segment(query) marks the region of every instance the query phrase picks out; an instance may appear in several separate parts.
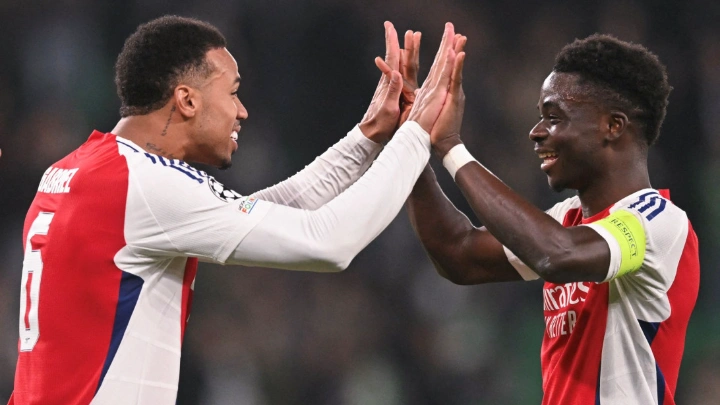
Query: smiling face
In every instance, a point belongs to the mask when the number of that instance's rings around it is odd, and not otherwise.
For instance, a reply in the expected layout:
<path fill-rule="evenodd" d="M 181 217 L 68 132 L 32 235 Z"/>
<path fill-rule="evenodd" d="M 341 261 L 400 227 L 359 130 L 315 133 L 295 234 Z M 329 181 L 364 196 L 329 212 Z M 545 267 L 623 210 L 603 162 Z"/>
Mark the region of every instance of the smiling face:
<path fill-rule="evenodd" d="M 208 51 L 206 57 L 208 62 L 212 68 L 212 73 L 198 85 L 201 106 L 198 111 L 191 141 L 192 145 L 185 160 L 202 163 L 225 169 L 231 166 L 231 156 L 238 148 L 237 139 L 241 122 L 248 117 L 247 111 L 238 98 L 238 91 L 240 84 L 240 77 L 236 61 L 224 47 Z"/>
<path fill-rule="evenodd" d="M 543 82 L 538 107 L 540 114 L 540 120 L 531 130 L 529 136 L 535 143 L 535 151 L 542 160 L 541 169 L 547 174 L 550 187 L 556 191 L 568 189 L 584 190 L 602 175 L 607 169 L 605 134 L 609 131 L 609 116 L 599 104 L 591 99 L 587 91 L 582 90 L 588 85 L 580 85 L 578 74 L 553 72 Z"/>

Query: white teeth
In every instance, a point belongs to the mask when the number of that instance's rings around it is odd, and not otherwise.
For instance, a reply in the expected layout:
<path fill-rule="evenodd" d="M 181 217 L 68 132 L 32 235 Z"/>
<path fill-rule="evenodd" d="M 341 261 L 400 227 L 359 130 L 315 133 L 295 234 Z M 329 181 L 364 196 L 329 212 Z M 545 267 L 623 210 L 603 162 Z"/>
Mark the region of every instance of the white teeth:
<path fill-rule="evenodd" d="M 237 131 L 233 131 L 230 135 L 231 139 L 235 140 L 236 142 L 238 138 L 238 134 Z"/>
<path fill-rule="evenodd" d="M 557 155 L 553 153 L 549 152 L 547 153 L 539 153 L 538 156 L 542 159 L 553 158 L 557 157 Z"/>

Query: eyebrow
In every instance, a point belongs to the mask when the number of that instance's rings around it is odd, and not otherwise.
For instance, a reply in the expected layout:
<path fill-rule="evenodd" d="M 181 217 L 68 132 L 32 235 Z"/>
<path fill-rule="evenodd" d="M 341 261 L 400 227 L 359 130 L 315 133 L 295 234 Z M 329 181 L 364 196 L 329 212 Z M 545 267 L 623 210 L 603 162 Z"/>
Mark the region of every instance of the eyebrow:
<path fill-rule="evenodd" d="M 548 108 L 555 107 L 559 107 L 559 103 L 558 103 L 554 101 L 546 101 L 542 104 L 541 108 Z"/>
<path fill-rule="evenodd" d="M 239 84 L 241 81 L 241 77 L 238 75 L 235 79 L 233 83 L 234 84 Z"/>

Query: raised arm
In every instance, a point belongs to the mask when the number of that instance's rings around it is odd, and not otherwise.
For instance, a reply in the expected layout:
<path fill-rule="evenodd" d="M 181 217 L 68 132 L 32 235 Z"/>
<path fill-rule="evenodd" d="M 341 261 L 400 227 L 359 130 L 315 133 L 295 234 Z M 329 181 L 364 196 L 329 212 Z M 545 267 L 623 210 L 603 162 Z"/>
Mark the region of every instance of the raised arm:
<path fill-rule="evenodd" d="M 383 144 L 387 142 L 398 127 L 397 100 L 390 93 L 390 84 L 391 72 L 399 70 L 401 57 L 396 30 L 390 22 L 385 22 L 386 53 L 385 60 L 379 58 L 389 69 L 383 72 L 367 111 L 360 123 L 342 139 L 298 173 L 284 181 L 273 186 L 255 193 L 254 197 L 279 204 L 302 209 L 315 210 L 334 198 L 360 178 L 380 152 Z"/>
<path fill-rule="evenodd" d="M 482 283 L 517 280 L 521 279 L 520 275 L 509 263 L 502 246 L 485 228 L 476 228 L 464 214 L 458 210 L 444 194 L 437 181 L 434 171 L 428 164 L 418 179 L 407 201 L 407 209 L 411 223 L 436 269 L 440 275 L 457 284 L 478 284 Z M 458 69 L 454 73 L 448 101 L 454 104 L 452 109 L 444 109 L 443 121 L 436 124 L 443 125 L 443 131 L 435 131 L 436 135 L 446 131 L 459 132 L 464 108 L 464 95 L 461 84 L 462 65 L 464 61 L 464 53 L 459 58 Z M 409 68 L 401 69 L 406 83 L 417 83 L 417 54 L 413 63 L 409 61 L 403 64 Z M 459 54 L 463 51 L 466 40 L 465 36 L 455 35 L 455 51 Z M 418 48 L 420 37 L 415 33 L 408 32 L 405 37 L 406 49 L 410 41 Z M 400 100 L 411 106 L 414 100 L 411 93 L 404 92 Z M 378 65 L 384 72 L 390 67 Z"/>
<path fill-rule="evenodd" d="M 354 257 L 390 223 L 402 206 L 429 157 L 430 140 L 427 134 L 434 125 L 446 99 L 451 74 L 455 61 L 453 24 L 447 24 L 441 45 L 431 72 L 417 96 L 415 104 L 409 114 L 408 122 L 403 125 L 372 166 L 359 180 L 336 198 L 316 211 L 304 211 L 276 205 L 269 208 L 266 215 L 247 235 L 228 258 L 226 262 L 299 270 L 332 271 L 344 269 Z M 402 86 L 400 73 L 392 71 L 390 93 L 395 99 L 395 113 L 399 116 L 399 95 Z"/>
<path fill-rule="evenodd" d="M 459 73 L 451 86 L 451 92 L 431 135 L 434 151 L 448 169 L 479 219 L 487 229 L 473 229 L 467 220 L 446 200 L 428 170 L 424 173 L 410 198 L 411 218 L 424 245 L 439 268 L 449 279 L 467 283 L 520 279 L 503 256 L 502 245 L 506 246 L 528 267 L 545 280 L 557 283 L 579 281 L 602 281 L 607 277 L 610 260 L 610 250 L 605 239 L 589 227 L 565 228 L 553 218 L 537 208 L 513 191 L 489 171 L 472 158 L 465 150 L 459 135 L 465 98 L 461 87 L 462 77 Z M 435 203 L 442 208 L 432 208 Z"/>

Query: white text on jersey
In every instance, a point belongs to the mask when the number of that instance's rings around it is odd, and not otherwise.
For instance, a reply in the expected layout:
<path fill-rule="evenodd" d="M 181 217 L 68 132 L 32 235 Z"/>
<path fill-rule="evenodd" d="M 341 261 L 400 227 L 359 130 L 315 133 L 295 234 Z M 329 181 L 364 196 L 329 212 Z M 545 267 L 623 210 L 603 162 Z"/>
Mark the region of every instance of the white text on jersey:
<path fill-rule="evenodd" d="M 51 167 L 45 171 L 38 188 L 38 192 L 51 193 L 66 193 L 70 191 L 70 182 L 78 170 L 78 168 L 68 169 L 62 169 Z"/>

